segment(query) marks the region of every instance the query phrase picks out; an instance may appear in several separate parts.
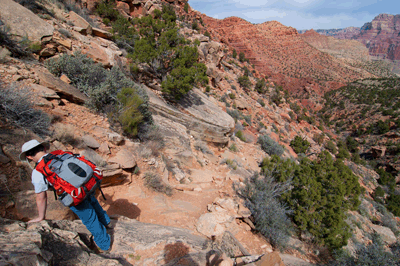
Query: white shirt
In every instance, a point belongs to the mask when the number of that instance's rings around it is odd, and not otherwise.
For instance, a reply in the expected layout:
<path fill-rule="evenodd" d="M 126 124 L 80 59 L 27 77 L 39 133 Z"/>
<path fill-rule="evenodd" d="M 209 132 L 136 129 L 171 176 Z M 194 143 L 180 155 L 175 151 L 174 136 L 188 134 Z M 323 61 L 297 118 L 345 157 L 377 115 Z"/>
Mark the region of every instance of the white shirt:
<path fill-rule="evenodd" d="M 35 169 L 32 172 L 31 180 L 32 178 L 32 184 L 34 185 L 35 193 L 40 193 L 48 190 L 48 184 L 47 180 L 45 183 L 44 175 Z M 41 157 L 38 162 L 39 163 L 45 155 Z"/>

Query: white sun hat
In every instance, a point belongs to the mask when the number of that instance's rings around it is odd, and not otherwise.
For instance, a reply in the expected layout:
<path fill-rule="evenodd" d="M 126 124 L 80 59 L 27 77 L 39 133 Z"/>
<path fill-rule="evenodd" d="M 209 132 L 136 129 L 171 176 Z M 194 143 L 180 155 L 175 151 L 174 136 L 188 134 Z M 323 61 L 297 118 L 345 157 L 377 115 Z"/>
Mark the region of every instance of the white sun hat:
<path fill-rule="evenodd" d="M 31 140 L 23 144 L 22 148 L 21 149 L 21 153 L 19 156 L 20 160 L 22 161 L 26 161 L 26 152 L 27 152 L 40 145 L 43 145 L 47 151 L 49 149 L 50 145 L 48 142 L 44 141 L 45 142 L 40 142 L 34 139 L 35 140 Z"/>

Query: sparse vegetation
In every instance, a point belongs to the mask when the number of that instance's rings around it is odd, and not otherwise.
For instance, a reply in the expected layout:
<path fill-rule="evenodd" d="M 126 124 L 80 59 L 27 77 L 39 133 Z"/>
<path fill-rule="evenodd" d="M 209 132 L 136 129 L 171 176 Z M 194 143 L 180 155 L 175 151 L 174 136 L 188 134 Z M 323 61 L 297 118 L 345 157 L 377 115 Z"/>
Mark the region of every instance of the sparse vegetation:
<path fill-rule="evenodd" d="M 244 187 L 236 187 L 237 193 L 246 200 L 246 205 L 250 210 L 255 221 L 256 229 L 264 235 L 270 242 L 273 246 L 283 249 L 285 248 L 293 229 L 291 222 L 288 215 L 292 213 L 287 206 L 280 201 L 281 196 L 289 191 L 290 183 L 289 181 L 280 183 L 276 182 L 271 172 L 262 176 L 255 174 L 250 179 L 246 179 Z"/>
<path fill-rule="evenodd" d="M 42 136 L 47 136 L 52 134 L 49 129 L 50 123 L 50 117 L 45 113 L 35 108 L 31 101 L 31 94 L 28 89 L 18 87 L 14 85 L 5 86 L 4 84 L 0 83 L 0 113 L 1 117 L 5 118 L 12 123 L 17 126 L 22 128 L 31 130 L 35 133 Z"/>
<path fill-rule="evenodd" d="M 276 142 L 267 135 L 261 135 L 256 142 L 260 144 L 263 151 L 264 151 L 270 155 L 276 155 L 280 156 L 282 155 L 284 151 L 283 147 Z"/>
<path fill-rule="evenodd" d="M 99 64 L 95 64 L 93 60 L 78 52 L 73 55 L 63 55 L 56 59 L 51 59 L 46 61 L 46 65 L 50 72 L 57 76 L 64 74 L 68 76 L 74 86 L 90 97 L 89 107 L 98 111 L 108 113 L 111 118 L 119 117 L 115 121 L 121 122 L 126 131 L 129 135 L 133 135 L 137 130 L 132 128 L 133 124 L 140 130 L 145 130 L 152 121 L 151 113 L 148 109 L 148 98 L 144 90 L 130 79 L 126 77 L 124 73 L 118 68 L 114 67 L 110 70 L 106 70 Z M 128 90 L 125 88 L 131 88 L 130 101 L 123 97 L 117 97 L 118 93 L 123 89 Z M 128 117 L 131 115 L 137 115 L 137 117 Z M 126 100 L 126 103 L 121 102 Z"/>
<path fill-rule="evenodd" d="M 155 173 L 150 172 L 146 172 L 144 175 L 144 177 L 145 185 L 153 190 L 167 195 L 170 196 L 173 194 L 173 189 L 162 181 L 162 179 Z"/>

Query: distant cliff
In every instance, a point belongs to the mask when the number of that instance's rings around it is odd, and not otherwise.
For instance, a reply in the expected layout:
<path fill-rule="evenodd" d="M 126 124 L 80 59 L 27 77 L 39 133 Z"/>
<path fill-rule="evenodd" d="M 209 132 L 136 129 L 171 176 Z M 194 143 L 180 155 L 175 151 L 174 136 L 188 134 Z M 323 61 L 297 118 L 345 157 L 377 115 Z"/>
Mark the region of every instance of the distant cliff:
<path fill-rule="evenodd" d="M 381 14 L 377 16 L 370 22 L 365 23 L 361 28 L 354 27 L 350 27 L 342 29 L 317 29 L 316 32 L 322 35 L 332 36 L 338 39 L 350 39 L 359 41 L 365 45 L 369 50 L 369 54 L 378 58 L 381 59 L 400 60 L 400 15 Z M 307 31 L 302 29 L 299 33 L 303 34 Z"/>

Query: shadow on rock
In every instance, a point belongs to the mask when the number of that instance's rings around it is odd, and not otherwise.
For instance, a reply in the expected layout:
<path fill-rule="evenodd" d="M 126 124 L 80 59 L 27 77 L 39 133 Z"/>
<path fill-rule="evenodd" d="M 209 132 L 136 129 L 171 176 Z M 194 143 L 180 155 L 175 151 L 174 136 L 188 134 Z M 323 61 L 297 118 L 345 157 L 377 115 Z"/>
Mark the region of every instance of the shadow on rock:
<path fill-rule="evenodd" d="M 119 215 L 127 217 L 131 219 L 136 219 L 140 217 L 141 211 L 137 206 L 125 199 L 121 199 L 113 200 L 113 197 L 107 194 L 104 196 L 108 199 L 104 202 L 110 207 L 107 210 L 107 214 L 111 216 L 115 215 Z"/>
<path fill-rule="evenodd" d="M 182 265 L 199 266 L 199 264 L 193 259 L 189 253 L 189 247 L 184 244 L 181 242 L 177 242 L 173 244 L 167 244 L 164 249 L 164 259 L 166 263 L 165 265 L 177 265 L 175 266 Z"/>

